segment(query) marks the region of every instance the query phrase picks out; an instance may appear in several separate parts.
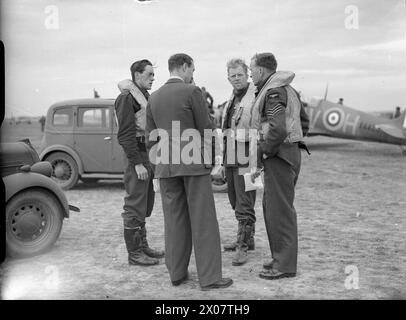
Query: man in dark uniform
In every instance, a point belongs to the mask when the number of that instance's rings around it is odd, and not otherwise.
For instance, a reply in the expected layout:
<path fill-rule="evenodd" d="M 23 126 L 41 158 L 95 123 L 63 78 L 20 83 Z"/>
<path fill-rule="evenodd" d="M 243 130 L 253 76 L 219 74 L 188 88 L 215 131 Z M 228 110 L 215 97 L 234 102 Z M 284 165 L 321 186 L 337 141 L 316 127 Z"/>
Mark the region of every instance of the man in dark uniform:
<path fill-rule="evenodd" d="M 234 132 L 233 138 L 226 134 L 224 145 L 224 164 L 228 188 L 228 197 L 238 222 L 237 241 L 224 246 L 225 251 L 237 251 L 232 261 L 232 265 L 237 266 L 245 264 L 248 260 L 248 255 L 247 250 L 255 250 L 254 238 L 254 234 L 256 218 L 254 209 L 256 197 L 256 190 L 249 191 L 245 191 L 245 187 L 244 178 L 240 171 L 241 167 L 248 167 L 248 163 L 241 163 L 241 159 L 249 153 L 249 141 L 236 141 L 236 130 L 250 130 L 250 125 L 251 110 L 254 98 L 255 88 L 253 84 L 248 82 L 248 67 L 242 59 L 231 59 L 227 65 L 228 79 L 233 88 L 233 92 L 225 108 L 222 129 L 226 132 Z M 229 142 L 225 141 L 228 137 L 236 145 L 229 149 Z M 228 163 L 227 159 L 232 159 L 231 163 Z M 234 153 L 233 157 L 228 153 Z M 239 158 L 237 152 L 241 153 Z"/>
<path fill-rule="evenodd" d="M 262 278 L 272 280 L 287 277 L 295 277 L 297 269 L 297 223 L 296 212 L 293 204 L 296 184 L 300 170 L 301 160 L 300 146 L 303 138 L 308 129 L 308 118 L 300 101 L 299 95 L 289 84 L 294 77 L 293 73 L 280 71 L 276 72 L 277 64 L 275 57 L 270 53 L 261 53 L 254 56 L 251 61 L 250 67 L 252 80 L 257 87 L 256 100 L 260 121 L 259 158 L 263 161 L 264 171 L 264 186 L 263 207 L 265 224 L 273 260 L 264 264 L 264 270 L 258 275 Z"/>
<path fill-rule="evenodd" d="M 115 102 L 115 107 L 118 123 L 118 139 L 119 143 L 123 148 L 128 160 L 128 164 L 125 169 L 124 178 L 124 182 L 126 193 L 122 214 L 124 225 L 124 237 L 128 253 L 128 261 L 130 265 L 154 265 L 159 263 L 158 258 L 164 257 L 164 252 L 153 249 L 149 247 L 146 236 L 145 218 L 150 216 L 153 208 L 155 194 L 153 188 L 153 172 L 146 152 L 145 139 L 146 107 L 149 96 L 148 90 L 150 90 L 154 79 L 154 71 L 151 62 L 144 59 L 133 63 L 130 68 L 132 80 L 124 80 L 119 83 L 119 87 L 122 92 L 117 98 Z"/>

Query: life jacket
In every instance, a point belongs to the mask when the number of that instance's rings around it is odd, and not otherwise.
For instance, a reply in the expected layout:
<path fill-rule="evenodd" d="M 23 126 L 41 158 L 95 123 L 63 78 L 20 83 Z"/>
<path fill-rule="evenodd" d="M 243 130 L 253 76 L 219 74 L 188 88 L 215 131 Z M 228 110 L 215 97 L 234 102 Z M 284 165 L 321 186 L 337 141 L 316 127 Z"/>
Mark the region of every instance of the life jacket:
<path fill-rule="evenodd" d="M 264 115 L 265 99 L 266 93 L 269 89 L 281 87 L 285 88 L 287 92 L 287 103 L 285 111 L 286 117 L 286 127 L 288 135 L 284 141 L 286 143 L 292 143 L 301 141 L 303 138 L 303 134 L 300 116 L 301 103 L 295 90 L 290 85 L 295 75 L 293 72 L 285 71 L 277 71 L 270 77 L 256 97 L 252 107 L 251 127 L 258 129 L 260 133 L 265 134 L 269 127 L 266 115 Z"/>
<path fill-rule="evenodd" d="M 140 90 L 134 83 L 134 82 L 128 79 L 126 79 L 119 82 L 118 85 L 120 92 L 126 91 L 126 90 L 130 92 L 133 97 L 137 102 L 140 106 L 140 110 L 134 114 L 134 119 L 136 126 L 136 136 L 139 137 L 145 136 L 146 118 L 146 112 L 147 100 L 144 95 Z"/>
<path fill-rule="evenodd" d="M 249 133 L 251 118 L 251 110 L 255 97 L 256 88 L 253 83 L 249 83 L 247 91 L 239 103 L 236 101 L 236 109 L 232 116 L 231 123 L 231 129 L 235 131 L 236 135 L 235 137 L 238 142 L 249 142 Z M 228 101 L 226 106 L 223 111 L 222 124 L 222 128 L 224 128 L 225 120 L 227 114 L 229 109 L 232 105 L 235 96 L 233 93 Z"/>

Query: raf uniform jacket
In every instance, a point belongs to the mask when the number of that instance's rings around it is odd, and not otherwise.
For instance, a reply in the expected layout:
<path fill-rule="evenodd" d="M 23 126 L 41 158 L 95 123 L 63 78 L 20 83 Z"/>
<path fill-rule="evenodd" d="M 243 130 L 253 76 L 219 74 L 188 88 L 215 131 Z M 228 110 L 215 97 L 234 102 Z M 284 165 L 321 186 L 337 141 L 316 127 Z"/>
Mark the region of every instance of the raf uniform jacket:
<path fill-rule="evenodd" d="M 266 117 L 271 129 L 266 138 L 259 141 L 259 159 L 263 160 L 263 154 L 266 157 L 272 157 L 276 156 L 284 160 L 291 165 L 295 165 L 296 159 L 296 149 L 299 145 L 296 143 L 285 143 L 284 141 L 288 134 L 286 126 L 286 118 L 285 109 L 287 105 L 287 92 L 284 86 L 280 87 L 269 89 L 266 94 L 264 101 L 264 105 L 262 109 L 263 113 L 260 117 Z M 300 118 L 302 126 L 303 136 L 307 134 L 309 126 L 309 119 L 302 105 L 300 113 Z M 269 78 L 258 85 L 257 94 Z"/>
<path fill-rule="evenodd" d="M 137 129 L 135 119 L 135 113 L 139 111 L 141 108 L 139 104 L 128 90 L 124 90 L 115 100 L 115 108 L 118 124 L 118 132 L 117 136 L 119 144 L 121 145 L 127 157 L 129 164 L 133 166 L 142 163 L 148 163 L 148 158 L 146 155 L 146 150 L 145 143 L 136 137 Z M 148 101 L 149 96 L 148 92 L 140 89 Z"/>
<path fill-rule="evenodd" d="M 154 148 L 162 157 L 162 161 L 157 159 L 155 170 L 155 178 L 166 178 L 180 176 L 189 176 L 210 174 L 212 166 L 212 158 L 208 161 L 203 158 L 205 142 L 203 138 L 205 129 L 212 131 L 213 127 L 209 117 L 208 111 L 200 88 L 194 85 L 184 83 L 181 79 L 175 78 L 171 78 L 160 88 L 150 95 L 147 107 L 146 137 L 147 143 L 147 147 L 150 151 L 150 159 Z M 194 132 L 200 137 L 194 137 L 195 143 L 195 149 L 199 154 L 194 154 L 194 163 L 185 163 L 179 153 L 182 154 L 182 149 L 192 140 L 184 141 L 178 136 L 188 129 L 194 129 Z M 155 129 L 165 130 L 169 137 L 169 141 L 162 143 L 162 136 L 158 143 L 151 133 Z M 210 155 L 212 146 L 212 139 L 210 139 Z M 165 161 L 165 156 L 168 156 L 169 162 Z M 178 126 L 180 130 L 174 129 Z M 207 144 L 205 150 L 208 151 Z M 168 151 L 169 155 L 165 155 Z"/>

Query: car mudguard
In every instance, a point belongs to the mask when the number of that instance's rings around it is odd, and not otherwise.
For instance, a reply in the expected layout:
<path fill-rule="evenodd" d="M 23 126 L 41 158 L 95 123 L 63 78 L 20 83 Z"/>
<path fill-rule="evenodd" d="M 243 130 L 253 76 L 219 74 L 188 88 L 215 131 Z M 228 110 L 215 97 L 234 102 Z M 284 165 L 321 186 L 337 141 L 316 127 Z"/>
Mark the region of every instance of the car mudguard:
<path fill-rule="evenodd" d="M 55 144 L 47 147 L 41 152 L 39 157 L 41 161 L 45 161 L 44 160 L 50 153 L 57 152 L 64 152 L 71 156 L 76 162 L 78 166 L 79 175 L 83 174 L 84 172 L 83 165 L 81 160 L 78 154 L 75 150 L 68 146 L 59 144 Z"/>
<path fill-rule="evenodd" d="M 47 190 L 56 196 L 60 203 L 63 209 L 65 218 L 69 218 L 69 206 L 68 201 L 63 191 L 57 183 L 50 178 L 40 174 L 32 172 L 23 172 L 10 175 L 3 178 L 5 189 L 5 198 L 6 204 L 9 199 L 19 192 L 25 190 L 29 188 L 42 188 Z"/>

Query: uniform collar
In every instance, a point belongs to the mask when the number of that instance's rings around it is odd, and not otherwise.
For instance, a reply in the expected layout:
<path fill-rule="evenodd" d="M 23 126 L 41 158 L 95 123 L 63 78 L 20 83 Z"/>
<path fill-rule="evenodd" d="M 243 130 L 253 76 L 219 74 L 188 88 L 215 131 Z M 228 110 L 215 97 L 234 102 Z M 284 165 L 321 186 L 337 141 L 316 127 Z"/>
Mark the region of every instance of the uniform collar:
<path fill-rule="evenodd" d="M 256 93 L 259 93 L 263 87 L 269 79 L 275 72 L 273 72 L 273 73 L 269 75 L 266 79 L 262 80 L 256 87 L 257 87 L 257 89 Z"/>

